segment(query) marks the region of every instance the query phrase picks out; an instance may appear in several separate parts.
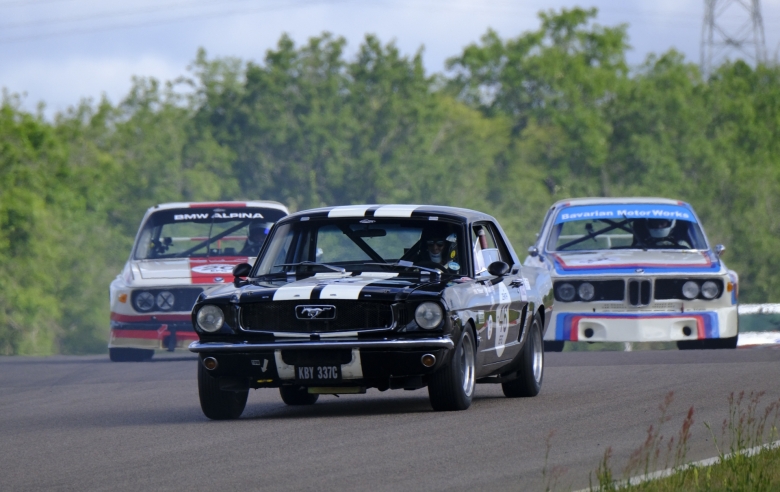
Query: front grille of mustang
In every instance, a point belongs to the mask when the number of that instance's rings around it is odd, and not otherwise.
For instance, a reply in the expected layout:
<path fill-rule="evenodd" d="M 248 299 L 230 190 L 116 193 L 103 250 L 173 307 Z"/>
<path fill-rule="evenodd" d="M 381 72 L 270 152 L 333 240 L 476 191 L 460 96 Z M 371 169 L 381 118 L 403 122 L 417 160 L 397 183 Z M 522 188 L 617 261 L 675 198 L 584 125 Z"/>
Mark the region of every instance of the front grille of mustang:
<path fill-rule="evenodd" d="M 330 300 L 305 302 L 297 301 L 278 301 L 243 305 L 240 310 L 241 329 L 252 331 L 263 331 L 309 333 L 315 333 L 341 331 L 357 331 L 370 329 L 387 328 L 393 326 L 393 312 L 390 304 L 375 302 L 349 301 Z M 302 305 L 333 305 L 336 309 L 336 318 L 329 320 L 320 320 L 298 319 L 296 315 L 296 307 Z"/>
<path fill-rule="evenodd" d="M 650 302 L 652 287 L 650 280 L 629 280 L 628 284 L 629 298 L 629 304 L 633 306 L 647 306 Z"/>

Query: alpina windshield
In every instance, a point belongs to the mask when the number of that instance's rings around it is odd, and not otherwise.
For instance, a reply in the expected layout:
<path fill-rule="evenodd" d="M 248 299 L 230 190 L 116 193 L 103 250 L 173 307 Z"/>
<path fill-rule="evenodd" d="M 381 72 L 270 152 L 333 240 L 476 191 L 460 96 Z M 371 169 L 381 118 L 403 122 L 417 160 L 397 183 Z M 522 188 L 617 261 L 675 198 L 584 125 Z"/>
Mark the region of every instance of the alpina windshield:
<path fill-rule="evenodd" d="M 679 205 L 657 204 L 610 204 L 566 207 L 558 212 L 547 246 L 548 251 L 612 250 L 621 249 L 661 250 L 665 249 L 702 250 L 707 249 L 706 241 L 693 213 L 686 207 Z"/>
<path fill-rule="evenodd" d="M 423 219 L 346 218 L 293 222 L 284 224 L 275 230 L 260 259 L 258 268 L 253 277 L 284 272 L 331 272 L 335 270 L 349 272 L 382 271 L 401 271 L 405 268 L 419 267 L 436 269 L 444 273 L 457 274 L 465 270 L 464 260 L 464 228 L 461 224 Z"/>
<path fill-rule="evenodd" d="M 148 259 L 155 259 L 224 256 L 256 256 L 274 223 L 286 214 L 280 210 L 266 208 L 246 207 L 234 208 L 189 208 L 161 210 L 152 214 L 144 224 L 135 247 L 134 258 L 139 260 Z"/>

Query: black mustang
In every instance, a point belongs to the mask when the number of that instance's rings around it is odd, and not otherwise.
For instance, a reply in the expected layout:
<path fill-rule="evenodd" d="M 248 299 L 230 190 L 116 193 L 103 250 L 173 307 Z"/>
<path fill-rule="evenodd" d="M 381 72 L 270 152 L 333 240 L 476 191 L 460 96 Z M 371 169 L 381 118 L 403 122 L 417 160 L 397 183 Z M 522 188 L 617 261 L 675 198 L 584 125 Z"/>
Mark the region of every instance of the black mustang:
<path fill-rule="evenodd" d="M 302 211 L 282 219 L 273 227 L 254 266 L 242 264 L 235 267 L 233 284 L 200 296 L 191 315 L 200 341 L 191 343 L 190 350 L 199 354 L 198 377 L 200 401 L 204 414 L 211 419 L 236 419 L 244 410 L 249 388 L 278 388 L 284 402 L 290 405 L 314 404 L 320 394 L 365 393 L 366 389 L 417 389 L 426 387 L 434 410 L 463 410 L 470 406 L 475 383 L 500 383 L 507 397 L 535 396 L 541 390 L 544 356 L 541 342 L 552 311 L 551 279 L 546 270 L 522 265 L 496 220 L 480 212 L 450 207 L 403 205 L 356 205 Z"/>

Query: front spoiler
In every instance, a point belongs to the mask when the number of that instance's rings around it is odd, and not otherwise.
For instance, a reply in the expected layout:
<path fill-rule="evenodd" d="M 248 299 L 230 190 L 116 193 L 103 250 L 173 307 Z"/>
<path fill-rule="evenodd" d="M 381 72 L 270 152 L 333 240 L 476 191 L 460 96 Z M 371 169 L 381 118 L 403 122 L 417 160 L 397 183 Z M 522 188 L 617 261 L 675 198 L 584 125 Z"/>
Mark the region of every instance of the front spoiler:
<path fill-rule="evenodd" d="M 455 345 L 452 339 L 448 337 L 435 338 L 392 340 L 364 340 L 354 339 L 348 340 L 286 341 L 262 343 L 240 343 L 206 342 L 195 341 L 189 345 L 189 351 L 197 353 L 222 352 L 239 352 L 243 353 L 262 352 L 270 350 L 305 349 L 386 349 L 390 350 L 424 348 L 453 350 Z"/>

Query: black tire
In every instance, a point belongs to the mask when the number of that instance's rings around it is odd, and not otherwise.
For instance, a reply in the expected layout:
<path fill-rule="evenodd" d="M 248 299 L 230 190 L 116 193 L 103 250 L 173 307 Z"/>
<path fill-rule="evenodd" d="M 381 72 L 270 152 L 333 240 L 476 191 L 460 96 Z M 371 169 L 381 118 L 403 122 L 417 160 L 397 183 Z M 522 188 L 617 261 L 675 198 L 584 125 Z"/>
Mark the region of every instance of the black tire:
<path fill-rule="evenodd" d="M 110 360 L 114 362 L 139 362 L 151 360 L 154 354 L 154 350 L 148 349 L 122 348 L 109 348 L 109 352 Z"/>
<path fill-rule="evenodd" d="M 465 410 L 470 406 L 474 392 L 475 380 L 475 349 L 474 336 L 472 331 L 468 326 L 463 332 L 450 362 L 432 375 L 428 384 L 429 399 L 434 411 L 452 411 Z"/>
<path fill-rule="evenodd" d="M 285 404 L 294 406 L 303 405 L 312 405 L 318 400 L 319 394 L 310 394 L 305 386 L 281 386 L 279 389 L 280 395 Z"/>
<path fill-rule="evenodd" d="M 543 341 L 544 352 L 562 352 L 564 347 L 564 341 Z"/>
<path fill-rule="evenodd" d="M 198 360 L 198 386 L 200 402 L 202 410 L 205 416 L 213 420 L 226 420 L 239 418 L 245 408 L 249 390 L 236 392 L 232 391 L 224 391 L 219 388 L 219 380 L 211 376 Z"/>
<path fill-rule="evenodd" d="M 544 352 L 542 340 L 541 325 L 541 321 L 538 315 L 535 315 L 529 330 L 528 336 L 521 353 L 521 364 L 517 379 L 508 382 L 502 383 L 502 389 L 505 396 L 510 398 L 525 397 L 534 397 L 540 392 L 543 380 L 544 360 Z"/>
<path fill-rule="evenodd" d="M 737 345 L 738 336 L 734 336 L 736 337 L 699 340 L 691 340 L 677 341 L 676 343 L 678 350 L 694 350 L 717 349 L 735 349 Z"/>

